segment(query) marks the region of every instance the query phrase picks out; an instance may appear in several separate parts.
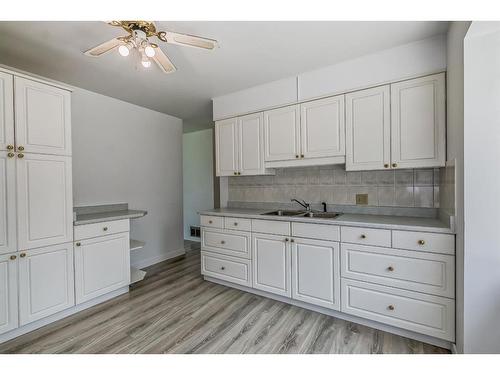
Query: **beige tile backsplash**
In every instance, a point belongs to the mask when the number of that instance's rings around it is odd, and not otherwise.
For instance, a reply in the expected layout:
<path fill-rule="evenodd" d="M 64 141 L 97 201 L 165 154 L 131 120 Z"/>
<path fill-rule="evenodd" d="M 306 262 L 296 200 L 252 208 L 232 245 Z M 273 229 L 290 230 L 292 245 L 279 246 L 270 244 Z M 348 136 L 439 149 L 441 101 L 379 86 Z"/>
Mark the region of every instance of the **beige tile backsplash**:
<path fill-rule="evenodd" d="M 368 206 L 439 208 L 439 189 L 440 169 L 418 169 L 345 172 L 344 166 L 325 166 L 323 167 L 291 168 L 276 169 L 276 176 L 251 176 L 229 177 L 229 202 L 262 202 L 289 203 L 291 198 L 303 199 L 312 204 L 318 204 L 322 202 L 338 205 L 355 205 L 356 194 L 368 194 Z"/>

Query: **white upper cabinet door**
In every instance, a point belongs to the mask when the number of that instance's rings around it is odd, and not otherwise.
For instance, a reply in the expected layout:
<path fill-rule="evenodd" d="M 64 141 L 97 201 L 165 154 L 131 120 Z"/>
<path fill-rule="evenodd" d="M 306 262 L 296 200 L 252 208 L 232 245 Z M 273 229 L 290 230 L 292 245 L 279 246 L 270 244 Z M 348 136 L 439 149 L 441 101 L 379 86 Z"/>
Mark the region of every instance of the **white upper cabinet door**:
<path fill-rule="evenodd" d="M 216 161 L 216 176 L 225 176 L 236 175 L 238 168 L 238 133 L 237 135 L 238 121 L 236 117 L 228 120 L 217 121 L 215 125 Z"/>
<path fill-rule="evenodd" d="M 405 81 L 391 85 L 391 111 L 392 115 L 391 128 L 391 151 L 393 167 L 404 168 L 431 167 L 440 167 L 445 165 L 445 73 Z"/>
<path fill-rule="evenodd" d="M 16 161 L 17 167 L 17 194 L 18 248 L 24 250 L 60 243 L 72 241 L 73 227 L 72 212 L 73 208 L 72 195 L 72 173 L 70 157 L 35 154 L 25 154 L 23 158 L 19 158 L 20 153 Z"/>
<path fill-rule="evenodd" d="M 67 243 L 24 252 L 19 255 L 19 301 L 20 323 L 22 325 L 27 324 L 74 306 L 74 277 L 73 254 L 73 243 Z"/>
<path fill-rule="evenodd" d="M 324 157 L 345 156 L 345 126 L 344 103 L 344 95 L 332 97 L 313 101 L 301 104 L 301 154 L 305 158 Z"/>
<path fill-rule="evenodd" d="M 16 161 L 11 157 L 8 156 L 8 152 L 4 151 L 0 151 L 0 254 L 3 254 L 17 251 L 16 240 L 16 214 L 15 191 L 16 186 L 15 175 L 15 165 Z"/>
<path fill-rule="evenodd" d="M 18 150 L 28 153 L 37 153 L 57 155 L 71 155 L 71 126 L 70 95 L 69 91 L 15 76 L 15 118 L 16 146 Z"/>
<path fill-rule="evenodd" d="M 238 144 L 239 154 L 239 172 L 243 175 L 253 175 L 264 174 L 264 169 L 263 134 L 263 113 L 258 113 L 240 117 L 238 119 L 238 136 L 239 140 Z"/>
<path fill-rule="evenodd" d="M 298 105 L 293 105 L 264 112 L 264 137 L 265 161 L 273 161 L 294 160 L 300 158 L 300 114 Z"/>
<path fill-rule="evenodd" d="M 340 277 L 339 254 L 339 243 L 333 242 L 294 238 L 292 245 L 292 298 L 302 301 L 332 309 L 340 310 Z"/>
<path fill-rule="evenodd" d="M 14 146 L 14 112 L 13 89 L 13 76 L 6 73 L 0 72 L 0 150 L 11 150 Z"/>
<path fill-rule="evenodd" d="M 253 244 L 252 249 L 253 287 L 260 290 L 288 297 L 291 297 L 290 248 L 288 238 L 282 236 L 263 234 L 254 234 L 252 237 Z"/>
<path fill-rule="evenodd" d="M 388 85 L 355 92 L 346 95 L 346 170 L 369 170 L 390 168 L 390 141 L 391 137 L 390 132 L 390 87 Z"/>
<path fill-rule="evenodd" d="M 9 331 L 18 327 L 18 280 L 17 282 L 18 259 L 17 255 L 10 254 L 12 255 L 0 255 L 0 334 Z"/>

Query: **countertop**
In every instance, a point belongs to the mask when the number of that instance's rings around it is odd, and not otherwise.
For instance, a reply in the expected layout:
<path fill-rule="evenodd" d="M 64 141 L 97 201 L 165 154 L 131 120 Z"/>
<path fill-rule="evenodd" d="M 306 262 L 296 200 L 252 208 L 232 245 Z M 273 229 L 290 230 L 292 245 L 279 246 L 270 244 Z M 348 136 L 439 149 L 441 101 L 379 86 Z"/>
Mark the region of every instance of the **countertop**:
<path fill-rule="evenodd" d="M 346 213 L 332 219 L 318 218 L 309 218 L 288 216 L 286 217 L 262 215 L 262 214 L 273 210 L 262 210 L 239 208 L 221 208 L 210 210 L 202 211 L 198 213 L 203 215 L 224 216 L 228 216 L 246 218 L 297 222 L 352 226 L 359 226 L 386 229 L 404 230 L 454 234 L 454 232 L 448 224 L 436 218 L 412 217 L 384 215 L 356 214 L 352 214 Z"/>
<path fill-rule="evenodd" d="M 74 218 L 73 225 L 78 225 L 89 224 L 107 221 L 126 219 L 133 219 L 142 217 L 146 215 L 148 211 L 142 210 L 132 210 L 128 208 L 128 204 L 124 203 L 125 204 L 113 204 L 92 206 L 74 207 Z"/>

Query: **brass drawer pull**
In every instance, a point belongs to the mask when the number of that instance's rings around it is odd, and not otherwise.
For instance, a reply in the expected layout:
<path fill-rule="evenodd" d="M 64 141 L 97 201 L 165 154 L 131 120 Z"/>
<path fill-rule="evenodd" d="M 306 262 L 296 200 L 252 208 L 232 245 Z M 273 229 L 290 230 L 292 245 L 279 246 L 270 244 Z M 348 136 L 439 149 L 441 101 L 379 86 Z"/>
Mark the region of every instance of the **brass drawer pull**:
<path fill-rule="evenodd" d="M 294 243 L 294 239 L 291 239 L 290 242 Z"/>
<path fill-rule="evenodd" d="M 238 223 L 236 222 L 235 221 L 234 226 L 238 226 Z"/>
<path fill-rule="evenodd" d="M 223 240 L 222 239 L 220 243 L 222 244 L 225 244 L 225 241 Z"/>
<path fill-rule="evenodd" d="M 366 239 L 366 235 L 365 234 L 361 234 L 361 236 L 359 236 L 363 239 Z"/>
<path fill-rule="evenodd" d="M 389 164 L 384 164 L 384 168 L 389 168 Z"/>
<path fill-rule="evenodd" d="M 103 231 L 107 231 L 108 229 L 108 227 L 103 227 Z"/>
<path fill-rule="evenodd" d="M 299 158 L 299 155 L 296 154 L 295 157 L 298 158 Z"/>
<path fill-rule="evenodd" d="M 18 257 L 15 255 L 11 255 L 10 258 L 10 260 L 14 260 Z"/>
<path fill-rule="evenodd" d="M 22 258 L 26 257 L 26 253 L 21 253 L 20 256 Z"/>
<path fill-rule="evenodd" d="M 302 157 L 300 158 L 304 158 L 304 155 L 302 153 L 300 156 Z"/>
<path fill-rule="evenodd" d="M 220 269 L 222 270 L 225 270 L 225 267 L 223 266 L 222 265 Z"/>
<path fill-rule="evenodd" d="M 425 245 L 425 240 L 419 240 L 418 243 L 420 245 Z"/>
<path fill-rule="evenodd" d="M 75 245 L 78 247 L 82 246 L 81 245 L 80 241 L 79 243 L 78 241 Z"/>
<path fill-rule="evenodd" d="M 387 270 L 392 272 L 393 270 L 394 272 L 394 267 L 393 266 L 389 266 L 387 269 Z"/>
<path fill-rule="evenodd" d="M 209 220 L 208 223 L 211 224 L 214 222 L 211 220 Z"/>
<path fill-rule="evenodd" d="M 24 156 L 24 154 L 20 153 L 18 154 L 18 158 L 23 158 Z"/>
<path fill-rule="evenodd" d="M 392 166 L 394 168 L 398 167 L 397 166 L 397 163 L 393 163 Z"/>
<path fill-rule="evenodd" d="M 22 146 L 18 146 L 17 150 L 18 148 L 18 151 L 23 151 L 26 149 Z"/>
<path fill-rule="evenodd" d="M 287 242 L 290 240 L 287 238 L 286 237 L 284 241 Z"/>
<path fill-rule="evenodd" d="M 7 155 L 8 158 L 12 158 L 16 155 L 12 152 L 9 152 Z"/>
<path fill-rule="evenodd" d="M 12 145 L 7 145 L 6 149 L 7 147 L 7 150 L 13 150 L 14 148 L 14 146 Z"/>
<path fill-rule="evenodd" d="M 395 308 L 394 305 L 390 305 L 389 304 L 388 309 L 392 311 L 396 309 Z"/>

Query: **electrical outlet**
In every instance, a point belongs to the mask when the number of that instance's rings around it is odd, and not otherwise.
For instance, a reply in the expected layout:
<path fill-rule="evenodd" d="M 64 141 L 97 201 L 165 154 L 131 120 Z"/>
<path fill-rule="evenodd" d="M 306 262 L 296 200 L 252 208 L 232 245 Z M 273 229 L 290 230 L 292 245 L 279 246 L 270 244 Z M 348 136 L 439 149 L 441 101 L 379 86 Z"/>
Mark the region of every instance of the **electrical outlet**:
<path fill-rule="evenodd" d="M 359 205 L 367 205 L 368 203 L 368 194 L 356 194 L 356 204 Z"/>

